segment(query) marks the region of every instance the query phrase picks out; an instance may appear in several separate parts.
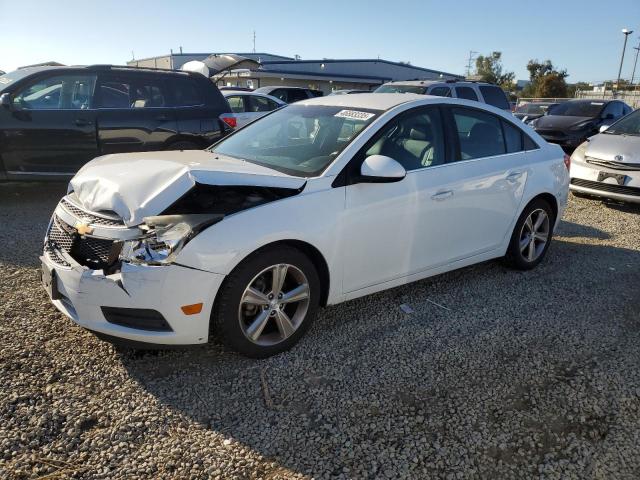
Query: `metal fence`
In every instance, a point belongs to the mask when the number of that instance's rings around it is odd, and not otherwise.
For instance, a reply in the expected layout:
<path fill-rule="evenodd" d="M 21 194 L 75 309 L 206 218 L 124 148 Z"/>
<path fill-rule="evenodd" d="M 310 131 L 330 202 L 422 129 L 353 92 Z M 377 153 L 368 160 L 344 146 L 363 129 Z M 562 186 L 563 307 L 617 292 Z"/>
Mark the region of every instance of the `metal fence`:
<path fill-rule="evenodd" d="M 613 92 L 610 90 L 599 92 L 601 91 L 584 91 L 580 90 L 576 92 L 576 98 L 587 99 L 599 99 L 604 100 L 617 99 L 623 101 L 633 108 L 635 109 L 640 108 L 640 91 L 629 91 Z"/>

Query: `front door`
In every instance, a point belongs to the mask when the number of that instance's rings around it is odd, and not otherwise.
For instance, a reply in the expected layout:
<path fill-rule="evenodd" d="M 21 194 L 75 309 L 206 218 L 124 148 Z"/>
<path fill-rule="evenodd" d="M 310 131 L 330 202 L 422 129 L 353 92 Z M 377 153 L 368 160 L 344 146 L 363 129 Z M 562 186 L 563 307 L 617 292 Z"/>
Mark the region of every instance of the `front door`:
<path fill-rule="evenodd" d="M 95 121 L 95 111 L 93 107 L 93 94 L 96 78 L 91 74 L 63 74 L 40 78 L 33 83 L 21 88 L 12 94 L 12 105 L 2 112 L 2 128 L 5 133 L 5 141 L 2 147 L 2 155 L 8 175 L 13 179 L 28 175 L 68 175 L 77 171 L 80 167 L 98 154 Z"/>

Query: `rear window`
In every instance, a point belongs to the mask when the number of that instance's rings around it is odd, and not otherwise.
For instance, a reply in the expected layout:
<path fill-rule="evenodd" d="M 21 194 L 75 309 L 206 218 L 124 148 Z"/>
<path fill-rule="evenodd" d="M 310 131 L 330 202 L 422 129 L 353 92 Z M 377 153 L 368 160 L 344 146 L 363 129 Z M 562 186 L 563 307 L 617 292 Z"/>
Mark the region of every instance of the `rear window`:
<path fill-rule="evenodd" d="M 510 105 L 503 90 L 498 87 L 492 86 L 480 86 L 479 88 L 484 98 L 486 103 L 496 107 L 502 109 L 510 110 Z"/>

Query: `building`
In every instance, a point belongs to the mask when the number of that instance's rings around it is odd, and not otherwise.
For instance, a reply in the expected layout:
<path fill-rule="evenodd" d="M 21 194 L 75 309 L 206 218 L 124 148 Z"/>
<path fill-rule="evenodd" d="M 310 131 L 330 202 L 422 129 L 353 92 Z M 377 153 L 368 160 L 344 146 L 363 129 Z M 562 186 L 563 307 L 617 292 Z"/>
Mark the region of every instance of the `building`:
<path fill-rule="evenodd" d="M 299 86 L 321 90 L 326 94 L 338 89 L 356 89 L 371 90 L 384 83 L 390 81 L 424 79 L 463 79 L 461 75 L 415 66 L 408 63 L 396 62 L 380 59 L 334 59 L 304 60 L 266 53 L 235 53 L 257 61 L 262 65 L 259 69 L 233 71 L 216 80 L 219 85 L 248 87 L 253 88 L 277 85 Z M 175 69 L 179 69 L 186 63 L 193 60 L 202 60 L 212 54 L 208 53 L 172 53 L 168 55 L 129 61 L 129 66 Z"/>

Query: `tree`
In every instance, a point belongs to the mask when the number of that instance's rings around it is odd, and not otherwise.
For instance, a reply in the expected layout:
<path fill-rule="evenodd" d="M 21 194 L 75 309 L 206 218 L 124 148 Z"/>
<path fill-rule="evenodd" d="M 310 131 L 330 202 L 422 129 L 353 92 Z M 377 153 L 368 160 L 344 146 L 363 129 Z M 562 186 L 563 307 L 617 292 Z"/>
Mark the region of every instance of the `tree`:
<path fill-rule="evenodd" d="M 549 59 L 542 62 L 535 59 L 529 61 L 527 65 L 527 69 L 530 75 L 530 83 L 523 91 L 522 95 L 525 97 L 550 98 L 566 97 L 568 94 L 567 85 L 565 79 L 568 75 L 566 70 L 557 70 Z"/>
<path fill-rule="evenodd" d="M 480 80 L 498 85 L 506 89 L 511 89 L 514 81 L 515 75 L 513 72 L 503 72 L 503 68 L 501 60 L 501 52 L 494 51 L 490 55 L 486 56 L 480 55 L 476 60 L 476 74 Z"/>

